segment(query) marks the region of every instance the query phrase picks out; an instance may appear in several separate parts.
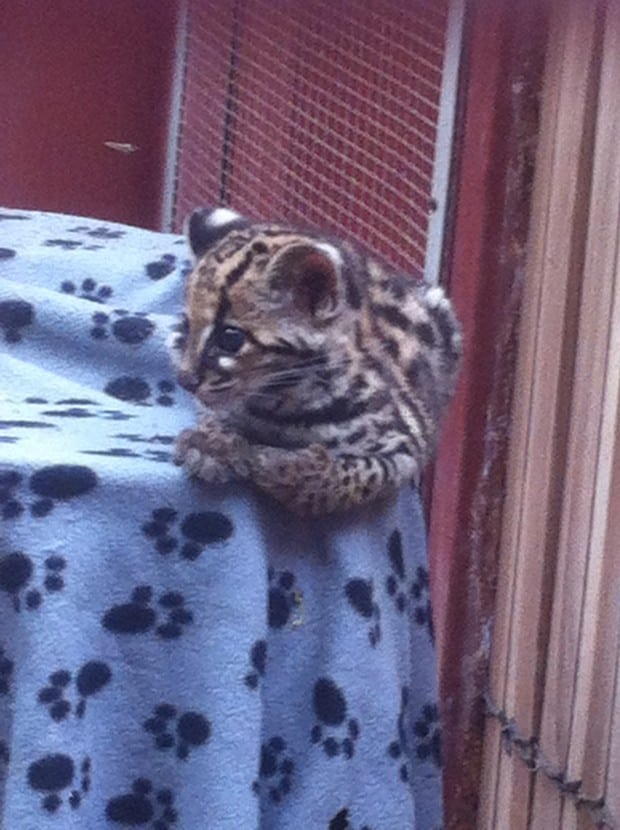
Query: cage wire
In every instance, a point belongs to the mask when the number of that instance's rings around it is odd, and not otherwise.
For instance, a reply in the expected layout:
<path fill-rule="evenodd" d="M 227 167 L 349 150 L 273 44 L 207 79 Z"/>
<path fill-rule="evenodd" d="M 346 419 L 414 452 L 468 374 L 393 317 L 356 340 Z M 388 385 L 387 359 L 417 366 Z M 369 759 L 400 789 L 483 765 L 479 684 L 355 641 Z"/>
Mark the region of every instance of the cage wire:
<path fill-rule="evenodd" d="M 324 228 L 356 239 L 396 267 L 419 274 L 424 265 L 431 200 L 431 189 L 449 0 L 264 0 L 189 0 L 185 77 L 174 211 L 176 228 L 195 206 L 227 205 L 254 219 L 287 221 Z"/>

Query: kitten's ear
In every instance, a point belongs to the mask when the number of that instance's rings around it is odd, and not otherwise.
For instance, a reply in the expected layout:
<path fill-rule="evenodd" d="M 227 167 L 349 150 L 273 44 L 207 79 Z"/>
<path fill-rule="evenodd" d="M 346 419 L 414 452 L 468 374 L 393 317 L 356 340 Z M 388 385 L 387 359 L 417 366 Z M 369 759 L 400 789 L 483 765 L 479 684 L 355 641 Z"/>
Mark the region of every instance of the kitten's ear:
<path fill-rule="evenodd" d="M 317 323 L 326 322 L 338 315 L 342 306 L 342 256 L 335 246 L 325 243 L 296 243 L 282 249 L 269 264 L 268 278 L 272 289 L 286 296 L 293 307 Z"/>
<path fill-rule="evenodd" d="M 193 254 L 198 259 L 210 248 L 232 230 L 245 228 L 249 226 L 249 221 L 231 209 L 221 207 L 214 209 L 196 209 L 185 221 L 185 234 L 188 239 Z"/>

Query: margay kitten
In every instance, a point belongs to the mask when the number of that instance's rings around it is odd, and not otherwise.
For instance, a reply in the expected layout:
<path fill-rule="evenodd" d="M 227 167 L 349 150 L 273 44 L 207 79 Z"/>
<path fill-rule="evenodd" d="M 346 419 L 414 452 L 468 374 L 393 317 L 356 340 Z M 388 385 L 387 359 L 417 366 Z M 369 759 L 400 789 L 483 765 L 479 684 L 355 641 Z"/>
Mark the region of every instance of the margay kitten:
<path fill-rule="evenodd" d="M 210 410 L 196 428 L 183 431 L 177 443 L 175 462 L 206 481 L 249 479 L 300 515 L 317 515 L 363 503 L 412 479 L 417 480 L 434 447 L 441 416 L 453 392 L 461 348 L 459 328 L 443 292 L 395 273 L 354 245 L 271 224 L 252 224 L 227 208 L 194 212 L 188 224 L 190 244 L 197 261 L 187 283 L 185 316 L 175 346 L 179 354 L 179 382 Z"/>

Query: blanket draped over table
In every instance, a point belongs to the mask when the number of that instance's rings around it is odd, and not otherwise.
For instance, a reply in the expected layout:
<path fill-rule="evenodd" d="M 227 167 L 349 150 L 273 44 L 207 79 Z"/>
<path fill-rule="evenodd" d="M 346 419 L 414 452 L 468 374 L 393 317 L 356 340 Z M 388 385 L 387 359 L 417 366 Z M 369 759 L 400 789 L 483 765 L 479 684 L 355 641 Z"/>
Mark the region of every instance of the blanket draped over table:
<path fill-rule="evenodd" d="M 194 401 L 176 385 L 165 345 L 182 305 L 183 281 L 189 266 L 185 241 L 178 236 L 72 216 L 0 208 L 0 829 L 7 830 L 146 828 L 168 830 L 434 830 L 441 825 L 439 735 L 424 528 L 417 491 L 407 488 L 390 501 L 337 517 L 301 520 L 246 486 L 208 486 L 190 479 L 169 461 L 175 434 L 195 421 Z"/>

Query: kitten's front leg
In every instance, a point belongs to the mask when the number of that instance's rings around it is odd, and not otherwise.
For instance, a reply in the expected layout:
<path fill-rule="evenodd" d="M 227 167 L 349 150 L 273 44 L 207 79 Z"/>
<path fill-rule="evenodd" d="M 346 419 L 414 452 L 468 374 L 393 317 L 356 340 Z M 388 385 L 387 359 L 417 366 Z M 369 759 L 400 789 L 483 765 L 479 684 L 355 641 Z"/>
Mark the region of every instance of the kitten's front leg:
<path fill-rule="evenodd" d="M 196 427 L 183 430 L 178 437 L 175 447 L 173 459 L 175 464 L 183 466 L 190 475 L 198 477 L 208 482 L 217 482 L 222 483 L 241 478 L 247 478 L 250 473 L 248 458 L 250 451 L 249 445 L 243 438 L 226 426 L 218 419 L 212 416 L 204 416 Z"/>
<path fill-rule="evenodd" d="M 360 455 L 332 453 L 322 446 L 317 444 L 301 449 L 292 451 L 270 447 L 257 447 L 251 461 L 250 478 L 260 487 L 299 515 L 306 516 L 325 514 L 353 507 L 372 500 L 384 492 L 388 492 L 410 480 L 419 478 L 420 466 L 417 460 L 407 453 L 400 452 L 382 455 L 376 454 Z"/>
<path fill-rule="evenodd" d="M 321 515 L 356 506 L 372 500 L 381 494 L 419 476 L 419 465 L 415 458 L 407 453 L 347 455 L 329 451 L 319 443 L 293 450 L 252 444 L 213 417 L 204 417 L 197 428 L 184 430 L 179 437 L 175 451 L 175 463 L 183 465 L 189 474 L 210 482 L 225 482 L 235 479 L 250 479 L 261 489 L 301 516 Z"/>

